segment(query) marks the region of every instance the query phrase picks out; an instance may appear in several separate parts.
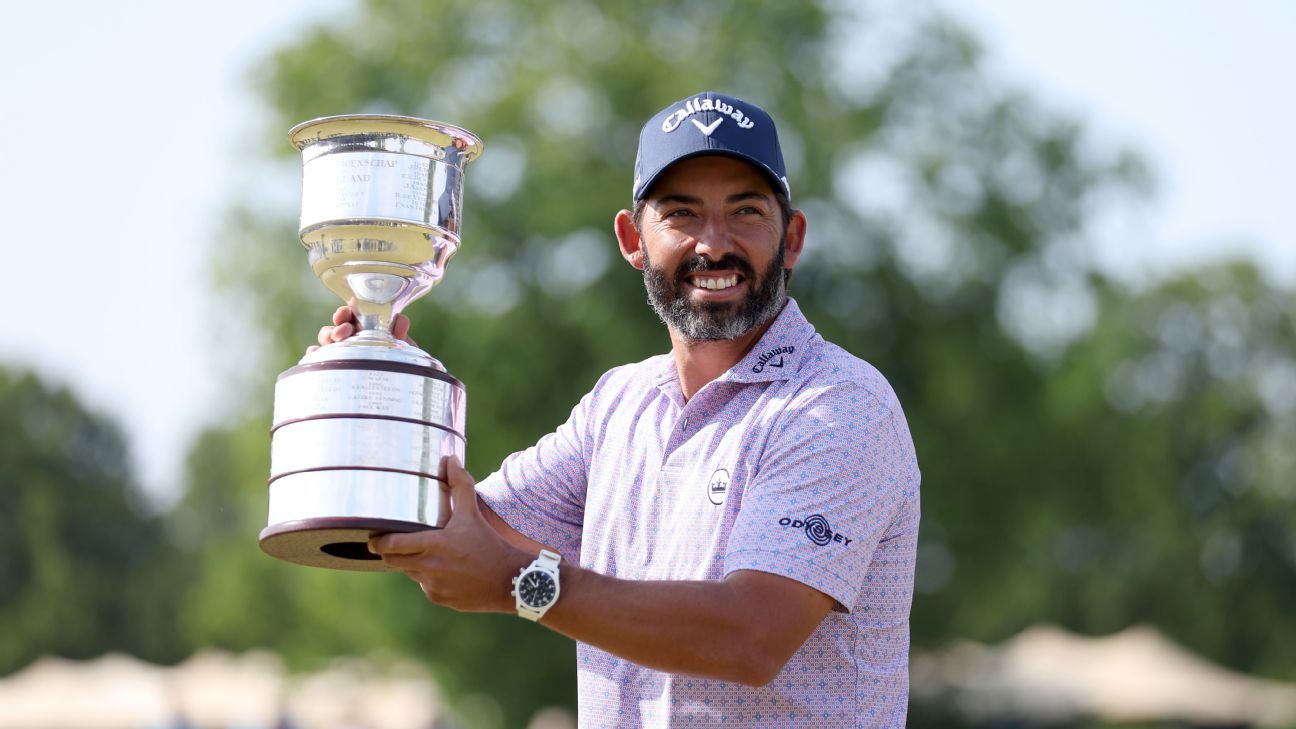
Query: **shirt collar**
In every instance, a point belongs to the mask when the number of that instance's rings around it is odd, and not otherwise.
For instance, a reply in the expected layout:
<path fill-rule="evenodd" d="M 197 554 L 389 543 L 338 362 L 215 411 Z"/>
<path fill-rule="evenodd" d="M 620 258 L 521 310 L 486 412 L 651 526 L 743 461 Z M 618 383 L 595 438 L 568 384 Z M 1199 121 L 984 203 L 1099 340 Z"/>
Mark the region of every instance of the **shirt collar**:
<path fill-rule="evenodd" d="M 667 354 L 659 356 L 659 361 L 656 368 L 654 379 L 656 385 L 661 385 L 674 382 L 678 380 L 678 372 L 673 354 L 669 352 Z"/>
<path fill-rule="evenodd" d="M 786 305 L 748 354 L 730 369 L 719 377 L 717 381 L 748 383 L 788 380 L 799 369 L 807 344 L 815 333 L 815 329 L 804 316 L 795 300 L 789 297 Z M 678 373 L 673 355 L 668 354 L 662 357 L 655 373 L 655 384 L 664 391 L 671 391 L 665 385 L 674 385 L 674 390 L 678 391 Z"/>
<path fill-rule="evenodd" d="M 799 368 L 806 353 L 806 346 L 815 332 L 814 328 L 803 315 L 794 299 L 789 298 L 787 304 L 763 335 L 743 359 L 718 379 L 735 382 L 764 382 L 790 379 Z"/>

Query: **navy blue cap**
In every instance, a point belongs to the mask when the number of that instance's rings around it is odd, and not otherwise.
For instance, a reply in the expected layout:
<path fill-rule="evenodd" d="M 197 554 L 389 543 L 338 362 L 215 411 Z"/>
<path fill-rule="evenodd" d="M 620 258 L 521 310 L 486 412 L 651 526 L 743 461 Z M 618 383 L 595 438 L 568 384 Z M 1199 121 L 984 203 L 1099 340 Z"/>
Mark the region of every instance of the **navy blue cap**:
<path fill-rule="evenodd" d="M 702 92 L 670 105 L 652 117 L 642 129 L 636 161 L 633 200 L 641 200 L 657 179 L 668 167 L 685 159 L 708 154 L 720 154 L 748 162 L 767 175 L 774 189 L 781 190 L 791 200 L 790 188 L 774 122 L 770 115 L 758 106 L 734 97 L 714 92 Z"/>

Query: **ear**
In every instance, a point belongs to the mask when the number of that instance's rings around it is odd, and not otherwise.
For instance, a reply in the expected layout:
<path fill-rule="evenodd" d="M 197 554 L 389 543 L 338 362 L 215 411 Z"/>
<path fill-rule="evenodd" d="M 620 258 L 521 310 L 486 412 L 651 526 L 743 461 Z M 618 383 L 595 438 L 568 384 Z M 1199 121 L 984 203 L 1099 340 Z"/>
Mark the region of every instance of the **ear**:
<path fill-rule="evenodd" d="M 614 219 L 614 229 L 622 255 L 634 268 L 642 270 L 644 266 L 644 259 L 640 234 L 634 223 L 631 211 L 623 209 L 617 213 Z"/>
<path fill-rule="evenodd" d="M 803 250 L 807 228 L 807 220 L 805 214 L 799 210 L 794 210 L 788 224 L 785 239 L 785 261 L 784 265 L 786 269 L 793 269 Z"/>

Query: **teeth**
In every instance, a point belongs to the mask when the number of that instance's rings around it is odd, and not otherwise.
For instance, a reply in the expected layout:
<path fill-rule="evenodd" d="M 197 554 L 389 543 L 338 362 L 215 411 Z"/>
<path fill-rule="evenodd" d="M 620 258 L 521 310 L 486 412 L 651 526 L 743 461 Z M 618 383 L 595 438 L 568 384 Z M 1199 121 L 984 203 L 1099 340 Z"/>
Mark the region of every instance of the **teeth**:
<path fill-rule="evenodd" d="M 738 278 L 735 274 L 724 278 L 703 278 L 695 279 L 694 283 L 699 288 L 714 290 L 719 290 L 738 285 Z"/>

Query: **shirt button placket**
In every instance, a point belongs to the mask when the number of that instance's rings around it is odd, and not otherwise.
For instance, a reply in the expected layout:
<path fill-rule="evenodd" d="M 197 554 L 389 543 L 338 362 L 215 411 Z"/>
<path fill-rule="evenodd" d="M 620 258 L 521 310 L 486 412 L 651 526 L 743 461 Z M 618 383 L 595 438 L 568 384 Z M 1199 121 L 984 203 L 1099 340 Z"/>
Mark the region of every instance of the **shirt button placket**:
<path fill-rule="evenodd" d="M 664 474 L 667 470 L 674 454 L 688 439 L 690 434 L 689 427 L 689 415 L 681 414 L 677 420 L 668 437 L 660 471 Z"/>

